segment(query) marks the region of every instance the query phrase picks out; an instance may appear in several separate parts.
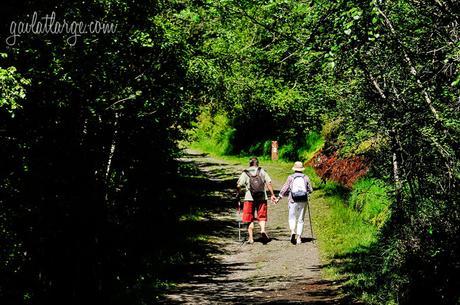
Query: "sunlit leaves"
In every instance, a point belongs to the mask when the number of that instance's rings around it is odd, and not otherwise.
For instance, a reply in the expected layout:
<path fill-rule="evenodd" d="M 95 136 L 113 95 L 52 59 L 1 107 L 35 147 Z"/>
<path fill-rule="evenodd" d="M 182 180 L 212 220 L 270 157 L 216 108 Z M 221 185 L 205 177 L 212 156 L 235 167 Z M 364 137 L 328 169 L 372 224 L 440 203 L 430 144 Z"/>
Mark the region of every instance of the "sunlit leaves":
<path fill-rule="evenodd" d="M 21 107 L 20 101 L 26 97 L 26 88 L 30 83 L 30 81 L 21 77 L 19 73 L 17 72 L 15 67 L 11 67 L 5 68 L 0 67 L 0 108 L 6 108 L 13 116 L 15 110 Z M 6 56 L 2 54 L 2 57 Z"/>

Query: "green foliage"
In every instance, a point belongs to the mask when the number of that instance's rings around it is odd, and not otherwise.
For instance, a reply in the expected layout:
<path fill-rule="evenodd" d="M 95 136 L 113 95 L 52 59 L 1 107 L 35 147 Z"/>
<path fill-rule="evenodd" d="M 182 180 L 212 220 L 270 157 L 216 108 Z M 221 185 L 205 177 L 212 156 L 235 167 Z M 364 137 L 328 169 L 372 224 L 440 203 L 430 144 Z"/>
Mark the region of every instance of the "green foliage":
<path fill-rule="evenodd" d="M 26 97 L 26 93 L 25 86 L 30 85 L 30 81 L 24 78 L 22 78 L 15 67 L 12 66 L 5 69 L 5 68 L 0 67 L 0 108 L 6 108 L 13 115 L 15 110 L 21 107 L 17 100 L 22 99 Z M 7 57 L 5 53 L 0 53 L 2 59 Z"/>
<path fill-rule="evenodd" d="M 456 40 L 458 5 L 453 2 L 432 2 L 421 5 L 413 1 L 398 0 L 394 1 L 321 1 L 308 5 L 299 1 L 250 2 L 230 1 L 210 4 L 211 17 L 200 56 L 212 69 L 204 70 L 214 74 L 203 78 L 221 105 L 228 112 L 234 132 L 235 151 L 245 150 L 266 139 L 279 139 L 281 157 L 293 160 L 307 135 L 313 131 L 318 131 L 324 123 L 323 133 L 326 153 L 339 149 L 342 156 L 364 155 L 372 161 L 371 174 L 392 187 L 389 217 L 378 244 L 380 257 L 377 261 L 384 266 L 392 266 L 392 275 L 383 286 L 378 280 L 378 270 L 371 278 L 375 280 L 357 294 L 377 293 L 391 286 L 396 292 L 383 298 L 383 302 L 399 299 L 408 304 L 422 301 L 450 305 L 460 296 L 454 291 L 458 281 L 450 272 L 445 278 L 432 267 L 432 262 L 419 251 L 415 256 L 397 245 L 425 239 L 426 230 L 446 232 L 425 246 L 428 253 L 443 253 L 444 257 L 435 265 L 441 270 L 453 261 L 459 266 L 460 256 L 454 254 L 455 237 L 460 234 L 458 203 L 460 168 L 459 156 L 458 91 L 459 44 L 449 42 Z M 370 203 L 363 205 L 360 215 L 379 225 L 385 222 L 379 216 L 385 204 L 376 199 L 380 191 L 372 187 Z M 439 213 L 449 215 L 444 224 L 433 221 Z M 355 194 L 353 200 L 359 207 L 362 195 Z M 428 285 L 428 279 L 437 279 L 433 285 Z M 384 256 L 388 251 L 399 255 Z M 415 274 L 416 281 L 407 280 Z"/>
<path fill-rule="evenodd" d="M 327 186 L 313 193 L 313 208 L 316 214 L 314 216 L 314 222 L 323 257 L 329 261 L 345 254 L 357 252 L 364 247 L 368 246 L 376 241 L 377 233 L 377 229 L 363 220 L 359 212 L 347 207 L 342 196 L 334 194 L 333 186 Z M 328 269 L 328 274 L 336 273 L 336 269 Z"/>
<path fill-rule="evenodd" d="M 192 62 L 194 72 L 208 89 L 207 101 L 212 100 L 212 104 L 226 111 L 231 122 L 231 127 L 235 129 L 234 150 L 248 152 L 250 147 L 257 143 L 269 140 L 283 139 L 282 143 L 291 143 L 298 148 L 298 142 L 302 142 L 305 136 L 313 129 L 318 129 L 321 124 L 320 114 L 329 101 L 329 96 L 321 85 L 324 80 L 319 77 L 307 85 L 296 79 L 286 79 L 285 75 L 296 72 L 299 67 L 294 65 L 297 54 L 289 55 L 293 46 L 275 38 L 273 34 L 254 22 L 249 16 L 269 20 L 276 26 L 279 13 L 276 9 L 277 4 L 256 3 L 249 5 L 231 1 L 225 4 L 218 2 L 211 2 L 208 7 L 197 6 L 193 8 L 187 8 L 187 15 L 198 14 L 202 22 L 196 28 L 197 39 L 202 43 L 198 46 L 200 51 Z M 299 17 L 309 13 L 302 4 L 289 1 L 279 5 L 287 5 L 286 9 L 292 9 Z M 277 16 L 274 20 L 272 16 Z"/>
<path fill-rule="evenodd" d="M 237 130 L 232 127 L 231 123 L 226 114 L 219 112 L 212 115 L 211 108 L 203 108 L 191 132 L 189 132 L 189 138 L 194 147 L 213 153 L 220 156 L 238 152 L 234 149 L 236 144 L 235 139 L 237 136 Z M 279 158 L 288 161 L 303 160 L 309 160 L 322 146 L 324 142 L 321 136 L 315 132 L 310 132 L 303 141 L 298 141 L 298 143 L 288 143 L 279 146 Z M 259 141 L 254 140 L 254 142 L 244 150 L 240 150 L 239 153 L 243 155 L 254 155 L 266 157 L 270 157 L 271 153 L 271 140 Z"/>
<path fill-rule="evenodd" d="M 263 154 L 264 144 L 263 142 L 259 142 L 249 147 L 248 150 L 249 155 L 257 155 L 262 156 Z"/>
<path fill-rule="evenodd" d="M 341 194 L 344 194 L 344 188 L 340 186 L 340 184 L 336 182 L 328 180 L 323 186 L 322 184 L 322 189 L 325 193 L 326 195 L 331 196 L 338 196 L 342 197 Z"/>
<path fill-rule="evenodd" d="M 114 291 L 125 291 L 136 286 L 136 278 L 155 254 L 148 249 L 148 236 L 156 230 L 147 217 L 165 213 L 166 208 L 150 209 L 152 202 L 161 204 L 171 193 L 152 191 L 152 181 L 158 179 L 157 189 L 168 189 L 168 177 L 175 172 L 174 159 L 178 154 L 177 142 L 184 139 L 200 106 L 207 105 L 210 111 L 198 119 L 194 139 L 204 147 L 220 153 L 267 153 L 270 140 L 279 140 L 281 157 L 290 160 L 307 158 L 323 144 L 325 153 L 340 150 L 341 155 L 365 155 L 372 163 L 371 175 L 385 184 L 371 180 L 360 182 L 352 195 L 352 203 L 359 211 L 339 212 L 329 223 L 363 218 L 382 227 L 374 254 L 377 267 L 369 269 L 368 282 L 355 291 L 356 295 L 378 295 L 380 302 L 455 304 L 459 298 L 460 253 L 458 243 L 460 232 L 460 152 L 459 148 L 460 128 L 458 113 L 460 50 L 458 42 L 458 3 L 454 1 L 419 2 L 410 0 L 368 1 L 353 0 L 303 2 L 287 0 L 265 1 L 114 1 L 72 2 L 65 6 L 55 1 L 6 1 L 0 14 L 0 20 L 24 20 L 31 11 L 46 12 L 55 11 L 67 20 L 116 22 L 121 30 L 109 36 L 82 35 L 73 48 L 60 35 L 20 35 L 17 45 L 3 51 L 0 72 L 1 157 L 3 164 L 0 174 L 2 199 L 0 225 L 3 230 L 1 258 L 16 252 L 14 268 L 4 266 L 1 290 L 32 303 L 38 292 L 80 291 L 80 286 L 109 287 Z M 127 282 L 116 281 L 113 266 L 125 270 Z M 326 184 L 325 190 L 332 193 L 338 191 L 335 186 Z M 93 253 L 95 258 L 79 257 L 80 252 Z M 8 27 L 1 27 L 1 37 L 8 37 Z M 81 264 L 68 271 L 68 261 Z M 119 232 L 117 238 L 106 236 L 106 232 Z M 86 228 L 79 234 L 74 232 L 73 227 Z M 125 258 L 126 253 L 133 253 L 128 263 Z M 351 231 L 359 236 L 361 229 Z M 27 259 L 18 253 L 27 253 Z"/>
<path fill-rule="evenodd" d="M 211 114 L 209 109 L 204 109 L 198 117 L 198 119 L 191 134 L 191 139 L 195 147 L 200 148 L 206 151 L 214 153 L 218 155 L 225 155 L 232 152 L 232 142 L 235 130 L 229 126 L 229 121 L 226 115 L 219 113 L 212 115 Z M 253 150 L 261 150 L 261 145 L 259 145 L 252 147 Z"/>
<path fill-rule="evenodd" d="M 313 157 L 315 153 L 319 151 L 323 146 L 325 142 L 323 137 L 318 133 L 314 131 L 312 131 L 306 136 L 305 143 L 300 147 L 298 151 L 299 159 L 303 160 L 308 161 Z"/>
<path fill-rule="evenodd" d="M 358 181 L 354 184 L 348 200 L 349 206 L 359 212 L 363 219 L 379 227 L 381 227 L 389 217 L 389 211 L 391 200 L 388 194 L 390 190 L 382 181 L 376 179 L 364 178 Z"/>
<path fill-rule="evenodd" d="M 271 156 L 271 153 L 272 141 L 268 140 L 263 143 L 263 156 Z"/>
<path fill-rule="evenodd" d="M 173 199 L 171 179 L 176 173 L 177 142 L 185 137 L 185 129 L 189 128 L 198 108 L 193 96 L 202 89 L 190 80 L 189 60 L 192 56 L 187 34 L 173 35 L 169 20 L 182 10 L 182 2 L 160 1 L 92 1 L 88 2 L 28 1 L 7 1 L 3 3 L 0 18 L 4 24 L 12 22 L 30 22 L 31 12 L 37 11 L 39 18 L 56 11 L 56 21 L 81 22 L 88 24 L 96 20 L 118 24 L 118 30 L 110 35 L 85 33 L 79 36 L 75 47 L 66 42 L 66 33 L 41 35 L 30 33 L 19 36 L 16 45 L 3 48 L 0 73 L 0 127 L 1 147 L 0 192 L 2 196 L 0 207 L 0 304 L 59 304 L 63 302 L 126 304 L 140 304 L 152 301 L 150 286 L 142 296 L 139 278 L 153 281 L 162 274 L 160 258 L 167 256 L 160 248 L 168 242 L 160 237 L 156 238 L 157 247 L 153 247 L 152 238 L 166 226 L 166 219 L 174 221 L 176 217 L 167 206 Z M 9 26 L 1 26 L 0 36 L 9 37 Z"/>
<path fill-rule="evenodd" d="M 292 143 L 288 143 L 280 146 L 278 152 L 279 150 L 279 156 L 282 160 L 283 159 L 290 161 L 294 161 L 298 159 L 298 155 L 297 151 Z"/>
<path fill-rule="evenodd" d="M 339 117 L 337 119 L 331 120 L 326 121 L 322 127 L 321 134 L 327 144 L 331 145 L 329 143 L 333 142 L 338 138 L 340 131 L 341 124 L 343 123 L 343 118 Z"/>

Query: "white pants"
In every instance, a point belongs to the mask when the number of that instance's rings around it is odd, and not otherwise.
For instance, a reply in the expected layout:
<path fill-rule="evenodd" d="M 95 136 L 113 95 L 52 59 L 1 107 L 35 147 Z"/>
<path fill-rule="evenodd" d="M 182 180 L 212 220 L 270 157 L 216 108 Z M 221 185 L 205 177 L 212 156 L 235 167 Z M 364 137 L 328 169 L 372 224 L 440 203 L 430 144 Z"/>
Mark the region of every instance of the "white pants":
<path fill-rule="evenodd" d="M 292 234 L 293 233 L 295 232 L 298 236 L 301 236 L 302 232 L 303 232 L 304 220 L 306 210 L 306 206 L 307 202 L 291 202 L 293 203 L 289 203 L 289 226 Z"/>

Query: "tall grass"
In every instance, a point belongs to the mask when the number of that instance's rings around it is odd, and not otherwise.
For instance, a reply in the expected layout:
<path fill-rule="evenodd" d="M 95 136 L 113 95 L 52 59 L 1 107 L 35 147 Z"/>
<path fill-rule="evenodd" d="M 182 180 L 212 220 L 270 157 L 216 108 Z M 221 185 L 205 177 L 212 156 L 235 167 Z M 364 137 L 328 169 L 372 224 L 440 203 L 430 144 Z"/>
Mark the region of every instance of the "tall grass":
<path fill-rule="evenodd" d="M 371 245 L 376 239 L 376 235 L 378 231 L 376 227 L 364 221 L 358 212 L 347 207 L 344 203 L 344 198 L 338 195 L 327 195 L 325 190 L 320 189 L 312 194 L 311 202 L 313 213 L 313 222 L 318 241 L 320 246 L 322 258 L 326 262 L 346 254 L 360 251 L 361 248 Z M 337 276 L 335 268 L 330 268 L 326 270 L 329 273 Z"/>
<path fill-rule="evenodd" d="M 383 225 L 388 218 L 390 213 L 389 207 L 391 202 L 388 196 L 389 191 L 389 187 L 387 186 L 380 180 L 372 178 L 363 178 L 356 182 L 350 195 L 348 202 L 350 206 L 355 210 L 358 211 L 363 219 L 371 223 L 379 228 Z"/>

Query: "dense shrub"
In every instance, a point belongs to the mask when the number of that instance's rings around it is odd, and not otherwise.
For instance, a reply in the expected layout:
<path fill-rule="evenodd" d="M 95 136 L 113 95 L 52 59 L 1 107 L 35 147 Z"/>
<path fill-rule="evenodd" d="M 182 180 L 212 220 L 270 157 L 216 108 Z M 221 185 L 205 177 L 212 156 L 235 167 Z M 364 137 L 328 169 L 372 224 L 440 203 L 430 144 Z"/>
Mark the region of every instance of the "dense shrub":
<path fill-rule="evenodd" d="M 324 138 L 318 133 L 314 131 L 309 132 L 307 135 L 305 139 L 305 140 L 298 149 L 298 159 L 307 161 L 311 159 L 317 151 L 319 151 L 323 146 L 325 142 L 324 143 Z"/>
<path fill-rule="evenodd" d="M 298 156 L 298 153 L 294 146 L 294 144 L 290 143 L 282 145 L 279 149 L 279 154 L 280 158 L 291 161 L 297 160 Z"/>
<path fill-rule="evenodd" d="M 222 155 L 228 154 L 233 152 L 233 141 L 235 133 L 235 129 L 230 127 L 228 119 L 226 115 L 219 113 L 211 115 L 209 108 L 204 108 L 194 125 L 194 129 L 190 133 L 190 137 L 195 146 L 199 147 L 207 151 Z M 253 147 L 254 150 L 261 149 L 260 147 Z"/>
<path fill-rule="evenodd" d="M 354 184 L 348 201 L 350 207 L 360 212 L 363 219 L 379 227 L 381 227 L 390 215 L 389 215 L 391 200 L 388 194 L 391 189 L 380 180 L 369 178 L 364 178 L 359 180 Z"/>
<path fill-rule="evenodd" d="M 328 156 L 319 151 L 313 157 L 308 163 L 314 167 L 315 171 L 324 181 L 328 179 L 335 181 L 346 187 L 351 188 L 356 181 L 367 173 L 369 167 L 365 159 L 359 156 L 346 158 L 339 158 L 337 151 Z"/>

